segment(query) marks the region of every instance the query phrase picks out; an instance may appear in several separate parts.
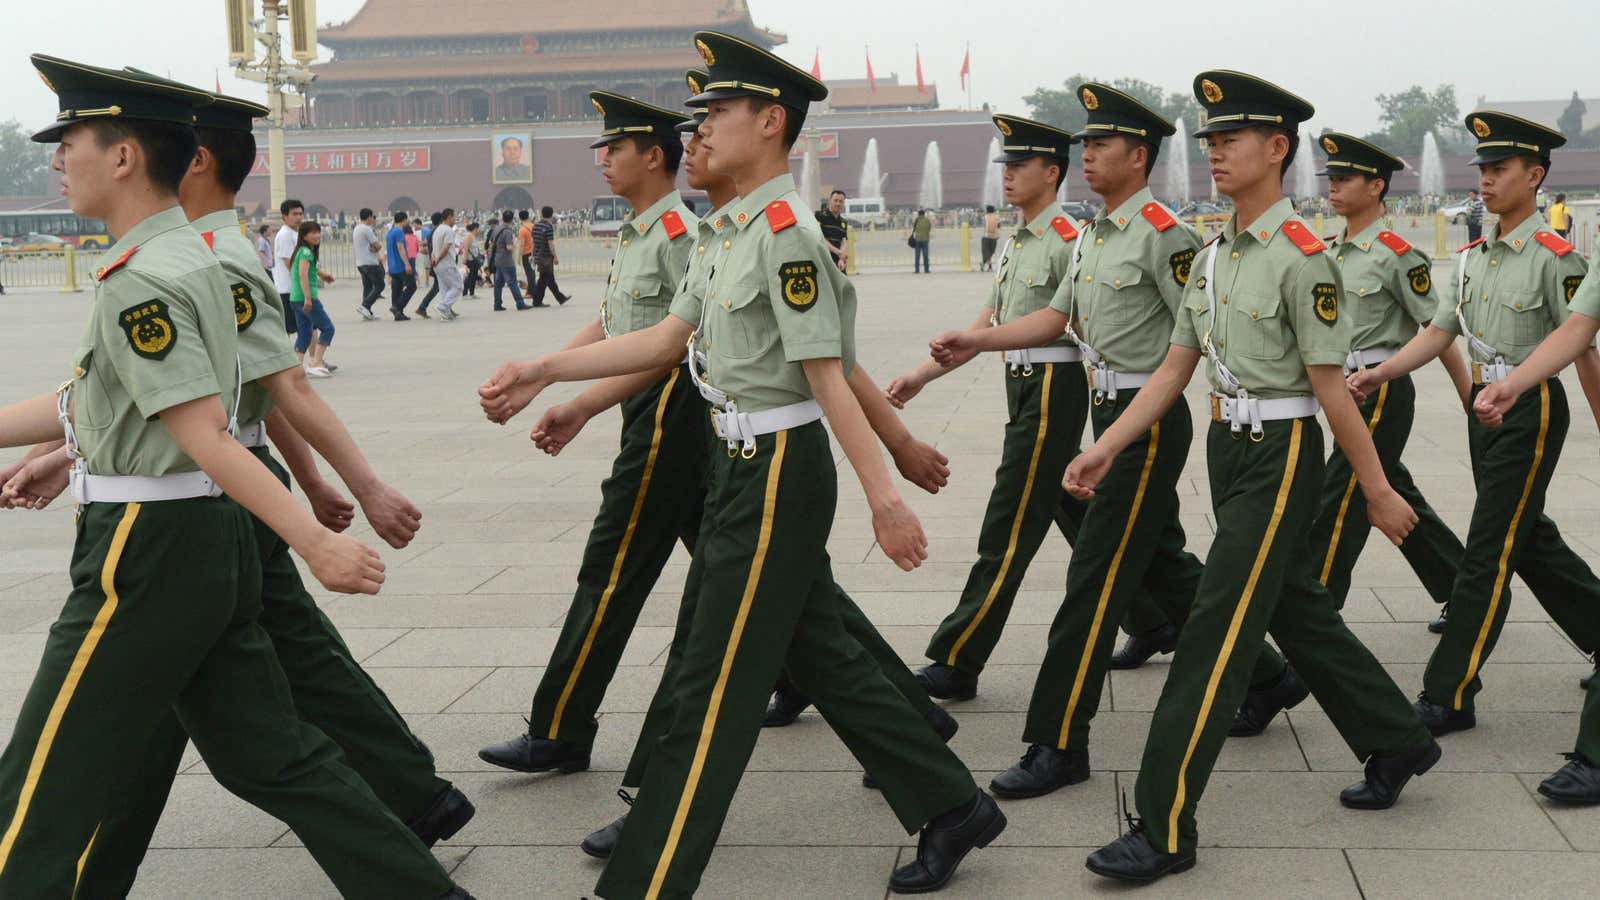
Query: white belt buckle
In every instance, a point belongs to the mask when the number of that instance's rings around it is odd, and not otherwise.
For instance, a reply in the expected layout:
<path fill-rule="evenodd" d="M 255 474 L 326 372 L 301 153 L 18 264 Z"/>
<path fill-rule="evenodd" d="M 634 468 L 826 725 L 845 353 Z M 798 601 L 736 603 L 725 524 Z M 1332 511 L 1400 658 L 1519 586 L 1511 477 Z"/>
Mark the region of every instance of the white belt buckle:
<path fill-rule="evenodd" d="M 1102 361 L 1087 371 L 1091 372 L 1091 384 L 1093 388 L 1093 404 L 1100 407 L 1107 399 L 1114 403 L 1117 397 L 1117 389 L 1115 373 Z"/>

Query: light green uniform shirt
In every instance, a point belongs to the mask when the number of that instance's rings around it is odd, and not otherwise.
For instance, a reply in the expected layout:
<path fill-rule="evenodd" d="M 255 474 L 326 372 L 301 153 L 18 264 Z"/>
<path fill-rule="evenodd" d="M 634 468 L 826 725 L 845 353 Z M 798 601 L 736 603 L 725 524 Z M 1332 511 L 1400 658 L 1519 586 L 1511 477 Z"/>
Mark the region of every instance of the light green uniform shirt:
<path fill-rule="evenodd" d="M 693 251 L 689 255 L 686 269 L 669 309 L 670 313 L 695 328 L 699 327 L 710 278 L 723 251 L 731 247 L 733 209 L 739 203 L 737 198 L 713 212 L 698 221 Z"/>
<path fill-rule="evenodd" d="M 1385 231 L 1379 218 L 1353 237 L 1341 233 L 1328 249 L 1340 272 L 1343 290 L 1341 313 L 1351 318 L 1353 329 L 1352 350 L 1401 347 L 1416 335 L 1419 326 L 1428 324 L 1439 302 L 1432 280 L 1431 259 L 1413 246 L 1399 253 L 1378 238 Z"/>
<path fill-rule="evenodd" d="M 985 307 L 990 310 L 995 322 L 1002 325 L 1049 306 L 1060 285 L 1066 281 L 1078 236 L 1076 224 L 1058 202 L 1052 201 L 1043 211 L 1016 231 L 1008 241 L 997 268 L 995 284 L 988 294 Z M 1047 346 L 1066 345 L 1067 341 L 1064 335 Z"/>
<path fill-rule="evenodd" d="M 1217 353 L 1246 391 L 1263 398 L 1311 395 L 1312 391 L 1306 365 L 1343 365 L 1351 346 L 1351 319 L 1342 308 L 1339 272 L 1307 224 L 1297 216 L 1286 197 L 1274 204 L 1244 231 L 1233 216 L 1214 243 L 1198 251 L 1170 343 L 1202 350 L 1202 338 L 1208 334 Z M 1205 262 L 1214 245 L 1216 257 L 1212 286 L 1216 297 L 1215 322 L 1207 306 Z M 1213 366 L 1206 364 L 1213 391 L 1226 393 Z M 1308 254 L 1296 240 L 1312 248 Z"/>
<path fill-rule="evenodd" d="M 1156 201 L 1147 187 L 1126 200 L 1116 211 L 1103 212 L 1092 221 L 1079 241 L 1076 275 L 1059 286 L 1050 302 L 1051 308 L 1077 317 L 1079 332 L 1112 370 L 1130 373 L 1154 372 L 1166 355 L 1180 303 L 1201 238 L 1197 232 Z M 1160 230 L 1147 217 L 1146 212 L 1173 223 Z"/>
<path fill-rule="evenodd" d="M 729 395 L 743 412 L 753 412 L 803 402 L 813 396 L 801 363 L 809 359 L 840 358 L 847 377 L 854 367 L 856 290 L 832 260 L 818 224 L 796 192 L 793 177 L 785 174 L 771 180 L 730 206 L 732 231 L 722 233 L 728 245 L 711 275 L 697 345 L 707 358 L 706 378 L 710 384 Z M 773 232 L 769 216 L 779 222 L 791 220 L 795 223 Z"/>
<path fill-rule="evenodd" d="M 136 249 L 123 263 L 98 272 L 96 294 L 74 373 L 73 420 L 80 453 L 85 457 L 89 472 L 98 475 L 155 476 L 198 470 L 197 464 L 183 453 L 156 415 L 169 408 L 216 394 L 226 412 L 234 402 L 238 340 L 228 283 L 219 264 L 177 205 L 140 221 L 116 242 L 105 258 L 116 260 Z"/>
<path fill-rule="evenodd" d="M 644 211 L 626 217 L 618 231 L 618 250 L 612 262 L 601 312 L 606 332 L 613 336 L 651 327 L 665 318 L 693 247 L 698 221 L 674 189 Z M 661 219 L 669 212 L 676 214 L 677 226 Z M 669 237 L 668 231 L 676 231 L 676 237 Z"/>
<path fill-rule="evenodd" d="M 1591 318 L 1600 319 L 1600 273 L 1600 251 L 1589 261 L 1588 274 L 1582 280 L 1579 287 L 1575 290 L 1569 304 L 1569 312 L 1580 313 Z"/>
<path fill-rule="evenodd" d="M 273 404 L 270 393 L 256 381 L 263 377 L 294 368 L 299 362 L 284 326 L 284 312 L 274 286 L 260 265 L 254 249 L 242 233 L 233 210 L 220 210 L 195 219 L 190 225 L 204 238 L 210 234 L 210 246 L 222 268 L 232 295 L 244 384 L 239 405 L 238 422 L 243 427 L 262 421 L 271 411 Z"/>
<path fill-rule="evenodd" d="M 1501 234 L 1498 224 L 1483 242 L 1462 251 L 1467 259 L 1464 296 L 1458 293 L 1457 275 L 1459 259 L 1453 260 L 1433 323 L 1452 334 L 1461 334 L 1456 312 L 1458 296 L 1462 297 L 1460 312 L 1474 335 L 1497 350 L 1510 365 L 1521 364 L 1547 335 L 1566 320 L 1569 301 L 1574 298 L 1587 270 L 1582 255 L 1572 251 L 1560 256 L 1537 242 L 1535 234 L 1549 231 L 1541 215 L 1531 215 L 1509 233 Z M 1493 362 L 1492 358 L 1469 346 L 1469 353 L 1477 362 Z"/>

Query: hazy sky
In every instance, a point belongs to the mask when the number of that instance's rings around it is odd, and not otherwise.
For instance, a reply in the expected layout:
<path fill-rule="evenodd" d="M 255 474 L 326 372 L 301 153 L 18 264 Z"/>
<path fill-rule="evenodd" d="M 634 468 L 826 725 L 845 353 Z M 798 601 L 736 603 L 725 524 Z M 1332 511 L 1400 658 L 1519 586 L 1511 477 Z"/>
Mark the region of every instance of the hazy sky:
<path fill-rule="evenodd" d="M 791 38 L 778 52 L 807 69 L 819 50 L 824 78 L 864 77 L 864 48 L 869 46 L 876 75 L 898 72 L 903 82 L 914 81 L 914 46 L 920 45 L 924 76 L 938 84 L 945 107 L 965 105 L 957 76 L 965 46 L 971 45 L 973 102 L 1024 113 L 1021 97 L 1040 85 L 1056 85 L 1076 71 L 1104 78 L 1133 75 L 1175 90 L 1188 90 L 1197 70 L 1230 67 L 1270 78 L 1315 103 L 1319 114 L 1309 127 L 1362 132 L 1377 126 L 1374 95 L 1417 84 L 1455 83 L 1463 114 L 1482 96 L 1496 101 L 1600 95 L 1600 4 L 1590 0 L 1558 0 L 1525 6 L 1485 0 L 1354 5 L 1333 13 L 1327 5 L 1262 0 L 1081 4 L 1057 0 L 992 6 L 967 0 L 817 0 L 807 3 L 749 0 L 755 22 Z M 222 0 L 76 0 L 64 6 L 33 5 L 42 14 L 8 18 L 0 69 L 0 115 L 36 128 L 54 116 L 56 102 L 28 65 L 28 53 L 43 52 L 104 65 L 133 65 L 209 87 L 219 72 L 224 91 L 260 98 L 259 86 L 231 78 L 227 65 Z M 364 0 L 318 0 L 318 17 L 325 22 L 345 20 Z M 595 5 L 610 18 L 636 0 Z M 534 7 L 530 0 L 505 0 L 506 9 Z M 70 9 L 70 18 L 44 12 Z"/>

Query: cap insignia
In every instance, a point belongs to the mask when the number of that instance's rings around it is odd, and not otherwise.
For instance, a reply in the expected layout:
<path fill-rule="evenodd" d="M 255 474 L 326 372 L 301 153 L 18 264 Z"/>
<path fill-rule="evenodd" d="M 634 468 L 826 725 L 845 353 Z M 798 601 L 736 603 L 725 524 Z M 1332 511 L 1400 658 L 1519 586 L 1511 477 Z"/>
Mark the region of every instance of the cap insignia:
<path fill-rule="evenodd" d="M 1098 97 L 1090 89 L 1085 87 L 1081 89 L 1081 97 L 1082 103 L 1086 110 L 1093 111 L 1097 109 L 1099 105 Z"/>
<path fill-rule="evenodd" d="M 1489 137 L 1491 133 L 1489 125 L 1482 119 L 1474 116 L 1470 124 L 1475 135 L 1481 139 Z"/>
<path fill-rule="evenodd" d="M 1223 92 L 1219 85 L 1209 79 L 1203 79 L 1201 83 L 1201 90 L 1204 98 L 1208 103 L 1213 104 L 1221 102 L 1224 96 Z"/>
<path fill-rule="evenodd" d="M 1003 119 L 996 119 L 996 128 L 1005 136 L 1008 137 L 1012 136 L 1012 130 L 1008 123 Z"/>
<path fill-rule="evenodd" d="M 591 98 L 591 102 L 597 111 L 602 117 L 606 115 L 606 111 L 598 99 Z"/>
<path fill-rule="evenodd" d="M 695 42 L 697 49 L 708 66 L 715 66 L 715 55 L 708 45 L 702 39 L 697 39 Z"/>
<path fill-rule="evenodd" d="M 1322 145 L 1324 149 L 1329 155 L 1333 155 L 1339 152 L 1337 143 L 1330 137 L 1322 137 Z"/>

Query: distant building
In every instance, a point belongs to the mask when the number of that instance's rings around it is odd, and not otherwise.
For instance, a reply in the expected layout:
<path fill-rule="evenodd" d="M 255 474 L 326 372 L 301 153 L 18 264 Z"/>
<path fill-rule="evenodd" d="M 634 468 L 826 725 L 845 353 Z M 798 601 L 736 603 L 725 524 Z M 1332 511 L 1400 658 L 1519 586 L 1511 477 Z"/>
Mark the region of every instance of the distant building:
<path fill-rule="evenodd" d="M 1514 115 L 1552 127 L 1557 127 L 1558 121 L 1572 101 L 1569 97 L 1562 99 L 1519 101 L 1503 101 L 1480 98 L 1474 109 L 1492 109 Z M 1587 108 L 1582 120 L 1582 132 L 1600 127 L 1600 98 L 1580 98 Z"/>
<path fill-rule="evenodd" d="M 876 110 L 939 109 L 937 86 L 929 81 L 921 91 L 915 84 L 900 84 L 897 75 L 891 74 L 886 78 L 877 78 L 873 84 L 866 79 L 836 79 L 827 81 L 830 92 L 825 108 L 833 111 L 846 112 L 870 112 Z"/>

